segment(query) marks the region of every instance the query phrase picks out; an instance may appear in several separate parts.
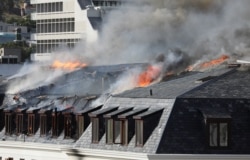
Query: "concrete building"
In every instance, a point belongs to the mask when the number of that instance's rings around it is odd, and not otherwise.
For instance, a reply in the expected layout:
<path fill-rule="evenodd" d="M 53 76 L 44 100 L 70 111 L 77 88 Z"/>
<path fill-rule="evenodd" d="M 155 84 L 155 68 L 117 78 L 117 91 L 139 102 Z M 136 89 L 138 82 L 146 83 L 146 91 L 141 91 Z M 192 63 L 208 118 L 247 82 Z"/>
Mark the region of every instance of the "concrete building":
<path fill-rule="evenodd" d="M 36 8 L 36 12 L 31 14 L 31 18 L 36 21 L 36 34 L 33 35 L 33 38 L 36 42 L 36 52 L 38 56 L 33 56 L 39 58 L 40 53 L 50 53 L 56 50 L 59 46 L 64 45 L 70 48 L 74 48 L 75 45 L 80 41 L 86 41 L 88 36 L 87 35 L 92 29 L 89 22 L 87 18 L 87 12 L 85 7 L 89 4 L 88 0 L 45 0 L 42 1 L 38 0 L 31 0 L 30 3 Z"/>
<path fill-rule="evenodd" d="M 16 49 L 4 48 L 0 48 L 0 63 L 7 64 L 13 64 L 20 63 L 21 61 L 21 49 Z"/>
<path fill-rule="evenodd" d="M 222 160 L 226 159 L 239 160 L 246 160 L 250 158 L 249 144 L 250 138 L 250 130 L 248 122 L 249 116 L 249 87 L 248 83 L 250 79 L 249 67 L 243 66 L 237 69 L 238 65 L 231 68 L 226 67 L 200 72 L 187 72 L 177 75 L 173 75 L 166 80 L 147 87 L 141 87 L 126 91 L 122 93 L 108 96 L 102 105 L 91 105 L 91 101 L 95 100 L 98 96 L 89 90 L 84 89 L 88 93 L 93 93 L 92 96 L 81 96 L 77 93 L 84 88 L 75 87 L 75 95 L 63 92 L 64 88 L 73 85 L 79 86 L 76 77 L 83 81 L 87 80 L 87 73 L 96 70 L 95 75 L 88 76 L 101 81 L 99 69 L 94 67 L 86 68 L 63 76 L 51 85 L 46 86 L 14 95 L 4 95 L 4 89 L 7 84 L 2 83 L 1 88 L 2 92 L 0 114 L 2 119 L 0 125 L 0 136 L 1 140 L 0 147 L 0 157 L 4 159 L 59 159 L 63 160 L 76 159 L 80 160 L 115 159 L 131 160 L 146 159 L 158 160 L 167 159 L 185 160 L 196 159 L 203 159 L 207 160 L 214 159 Z M 110 80 L 119 72 L 106 72 Z M 94 87 L 100 90 L 100 84 L 97 80 Z M 52 90 L 62 94 L 51 94 Z"/>
<path fill-rule="evenodd" d="M 0 43 L 13 42 L 15 39 L 16 41 L 16 34 L 17 28 L 20 28 L 22 40 L 28 41 L 29 39 L 30 41 L 30 33 L 29 35 L 28 30 L 26 26 L 18 26 L 14 24 L 10 24 L 2 22 L 0 22 Z"/>

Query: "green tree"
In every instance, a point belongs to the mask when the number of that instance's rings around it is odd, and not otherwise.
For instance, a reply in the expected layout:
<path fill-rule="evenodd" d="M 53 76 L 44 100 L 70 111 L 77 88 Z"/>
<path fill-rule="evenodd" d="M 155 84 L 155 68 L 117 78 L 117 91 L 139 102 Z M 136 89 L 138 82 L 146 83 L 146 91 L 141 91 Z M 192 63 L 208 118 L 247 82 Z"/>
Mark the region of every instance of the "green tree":
<path fill-rule="evenodd" d="M 10 13 L 12 8 L 14 8 L 14 1 L 12 0 L 1 0 L 1 2 L 2 10 L 6 12 Z"/>

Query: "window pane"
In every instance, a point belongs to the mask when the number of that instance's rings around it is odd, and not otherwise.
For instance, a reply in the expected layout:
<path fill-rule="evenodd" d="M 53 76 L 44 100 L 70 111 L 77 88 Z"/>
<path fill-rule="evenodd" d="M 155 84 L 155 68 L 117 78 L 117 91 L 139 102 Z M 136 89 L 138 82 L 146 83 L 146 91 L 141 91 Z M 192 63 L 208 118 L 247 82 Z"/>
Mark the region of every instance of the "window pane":
<path fill-rule="evenodd" d="M 106 131 L 107 135 L 107 143 L 113 143 L 113 120 L 111 119 L 107 119 L 106 123 L 107 121 L 107 133 Z"/>
<path fill-rule="evenodd" d="M 127 120 L 123 120 L 122 123 L 122 132 L 121 130 L 122 134 L 122 142 L 120 143 L 124 144 L 127 144 L 128 142 L 128 121 Z"/>
<path fill-rule="evenodd" d="M 46 129 L 47 125 L 46 126 L 47 122 L 47 118 L 46 115 L 41 115 L 40 118 L 40 136 L 42 136 L 46 134 L 47 132 L 47 127 Z"/>
<path fill-rule="evenodd" d="M 137 123 L 135 123 L 136 127 L 135 125 L 136 129 L 136 146 L 139 146 L 143 145 L 143 121 L 139 120 L 134 121 Z"/>
<path fill-rule="evenodd" d="M 209 140 L 210 138 L 209 145 L 212 146 L 218 146 L 217 141 L 217 132 L 218 126 L 217 128 L 217 123 L 211 123 L 209 126 L 209 134 L 210 132 Z"/>
<path fill-rule="evenodd" d="M 218 124 L 220 125 L 220 146 L 228 146 L 228 124 L 226 123 L 222 123 Z"/>
<path fill-rule="evenodd" d="M 121 121 L 115 121 L 115 131 L 114 129 L 115 133 L 115 143 L 121 143 Z"/>
<path fill-rule="evenodd" d="M 84 131 L 84 117 L 82 116 L 78 116 L 78 137 L 80 137 Z"/>
<path fill-rule="evenodd" d="M 96 118 L 92 118 L 92 142 L 98 142 L 99 140 L 99 132 L 98 127 L 99 129 L 99 122 L 98 124 L 99 121 L 98 120 L 100 119 Z"/>

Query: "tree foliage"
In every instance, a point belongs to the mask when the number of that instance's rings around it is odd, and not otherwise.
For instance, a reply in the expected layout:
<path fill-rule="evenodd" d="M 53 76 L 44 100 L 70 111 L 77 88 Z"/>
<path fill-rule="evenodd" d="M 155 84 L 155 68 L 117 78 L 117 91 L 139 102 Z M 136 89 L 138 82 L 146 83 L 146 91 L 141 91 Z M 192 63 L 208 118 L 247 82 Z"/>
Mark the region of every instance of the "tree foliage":
<path fill-rule="evenodd" d="M 10 13 L 12 9 L 13 7 L 14 9 L 14 0 L 1 0 L 0 4 L 1 8 L 0 8 L 3 12 L 7 12 Z"/>

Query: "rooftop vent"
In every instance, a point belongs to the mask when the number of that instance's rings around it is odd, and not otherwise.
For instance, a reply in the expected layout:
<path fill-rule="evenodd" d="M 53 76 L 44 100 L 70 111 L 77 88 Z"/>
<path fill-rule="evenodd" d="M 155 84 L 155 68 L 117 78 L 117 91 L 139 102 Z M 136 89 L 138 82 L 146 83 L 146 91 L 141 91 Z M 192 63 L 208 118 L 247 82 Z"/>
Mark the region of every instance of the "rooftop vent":
<path fill-rule="evenodd" d="M 209 76 L 202 78 L 195 81 L 195 83 L 200 83 L 208 81 L 217 77 L 218 76 Z"/>

